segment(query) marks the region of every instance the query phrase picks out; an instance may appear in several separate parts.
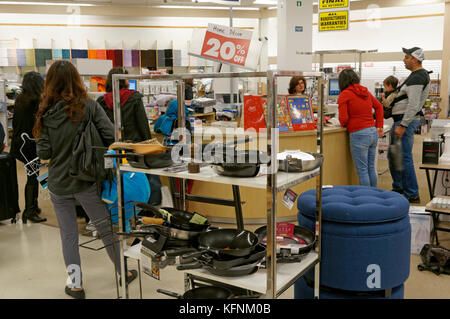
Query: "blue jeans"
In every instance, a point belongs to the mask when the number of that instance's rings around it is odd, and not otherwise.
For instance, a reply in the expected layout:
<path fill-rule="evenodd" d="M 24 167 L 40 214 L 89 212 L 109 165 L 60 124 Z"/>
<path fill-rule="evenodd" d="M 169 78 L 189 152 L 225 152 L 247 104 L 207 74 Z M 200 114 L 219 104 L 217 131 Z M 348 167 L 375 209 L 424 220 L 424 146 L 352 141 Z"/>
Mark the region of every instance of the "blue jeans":
<path fill-rule="evenodd" d="M 414 134 L 420 124 L 420 120 L 414 120 L 409 124 L 404 133 L 401 140 L 402 144 L 403 162 L 404 171 L 396 171 L 392 163 L 389 161 L 389 167 L 393 182 L 392 186 L 394 190 L 403 192 L 407 198 L 419 196 L 417 180 L 414 167 L 412 152 L 414 141 Z M 395 133 L 394 132 L 396 127 L 400 125 L 401 121 L 393 123 L 390 133 L 391 143 Z"/>
<path fill-rule="evenodd" d="M 377 175 L 375 169 L 375 159 L 378 136 L 375 126 L 350 133 L 350 147 L 352 156 L 356 169 L 360 185 L 375 187 L 377 186 Z"/>

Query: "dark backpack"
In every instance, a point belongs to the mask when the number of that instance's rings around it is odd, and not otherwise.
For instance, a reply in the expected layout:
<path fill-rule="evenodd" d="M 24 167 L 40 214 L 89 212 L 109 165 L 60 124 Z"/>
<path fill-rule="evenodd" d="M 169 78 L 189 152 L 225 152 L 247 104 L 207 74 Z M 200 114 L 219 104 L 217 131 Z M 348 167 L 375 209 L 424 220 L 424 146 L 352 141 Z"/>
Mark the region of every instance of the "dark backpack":
<path fill-rule="evenodd" d="M 421 271 L 426 270 L 431 271 L 438 275 L 442 273 L 450 274 L 450 250 L 440 246 L 425 244 L 421 250 L 420 255 L 423 263 L 418 265 L 418 269 Z"/>
<path fill-rule="evenodd" d="M 86 113 L 84 119 L 79 128 L 73 144 L 70 172 L 70 176 L 77 179 L 90 182 L 98 182 L 111 179 L 112 172 L 111 169 L 105 169 L 104 164 L 104 155 L 107 151 L 107 147 L 104 142 L 93 121 L 93 115 L 95 106 L 89 101 L 86 107 Z"/>

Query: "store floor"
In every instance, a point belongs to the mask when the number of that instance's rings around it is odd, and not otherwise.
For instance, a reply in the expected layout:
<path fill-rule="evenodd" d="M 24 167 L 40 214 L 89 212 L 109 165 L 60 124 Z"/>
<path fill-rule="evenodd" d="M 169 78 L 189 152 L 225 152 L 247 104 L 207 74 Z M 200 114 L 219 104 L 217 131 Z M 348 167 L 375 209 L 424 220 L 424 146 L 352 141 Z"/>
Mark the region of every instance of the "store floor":
<path fill-rule="evenodd" d="M 12 224 L 8 221 L 0 222 L 0 287 L 8 287 L 0 290 L 0 298 L 47 298 L 51 299 L 70 298 L 64 294 L 64 287 L 67 277 L 65 272 L 58 227 L 55 215 L 50 201 L 43 198 L 41 193 L 39 204 L 43 211 L 42 216 L 48 219 L 46 223 L 38 224 L 24 224 L 20 221 L 16 224 Z M 96 251 L 81 248 L 80 250 L 87 298 L 117 298 L 113 267 L 104 250 Z M 421 258 L 417 255 L 411 255 L 411 269 L 409 278 L 405 284 L 405 298 L 410 299 L 421 298 L 444 299 L 450 299 L 450 275 L 437 276 L 430 272 L 418 272 L 417 267 Z M 143 298 L 171 298 L 156 292 L 157 287 L 180 293 L 184 291 L 183 273 L 169 266 L 161 271 L 161 282 L 142 274 Z M 420 206 L 424 206 L 429 200 L 425 171 L 419 170 L 417 164 L 416 168 L 421 198 Z M 22 163 L 17 162 L 18 178 L 20 193 L 19 207 L 24 208 L 23 189 L 26 179 Z M 422 141 L 424 137 L 415 135 L 414 158 L 416 164 L 421 162 Z M 389 172 L 379 175 L 378 187 L 390 191 L 392 182 Z M 130 285 L 130 298 L 139 298 L 139 282 L 137 280 Z M 450 248 L 450 234 L 440 232 L 439 237 L 442 245 Z M 387 161 L 381 159 L 378 163 L 378 171 L 382 173 L 387 167 Z M 289 299 L 293 297 L 293 286 L 280 297 Z M 86 225 L 83 219 L 79 219 L 79 228 L 81 232 Z M 137 269 L 137 263 L 130 259 L 129 265 L 131 269 Z M 253 230 L 260 225 L 245 225 L 249 230 Z M 91 237 L 80 236 L 80 242 L 87 240 Z M 219 225 L 230 227 L 232 225 Z"/>

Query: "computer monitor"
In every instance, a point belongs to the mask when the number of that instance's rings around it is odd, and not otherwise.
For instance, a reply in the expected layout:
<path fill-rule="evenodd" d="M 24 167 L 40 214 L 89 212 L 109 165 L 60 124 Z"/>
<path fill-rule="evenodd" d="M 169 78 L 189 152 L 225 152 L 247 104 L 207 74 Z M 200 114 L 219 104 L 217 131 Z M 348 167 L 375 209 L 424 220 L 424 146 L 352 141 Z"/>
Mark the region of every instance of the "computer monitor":
<path fill-rule="evenodd" d="M 129 90 L 137 90 L 137 81 L 135 80 L 131 80 L 127 81 L 129 82 Z"/>
<path fill-rule="evenodd" d="M 340 92 L 339 85 L 339 83 L 338 78 L 331 78 L 330 77 L 328 87 L 329 85 L 329 90 L 328 95 L 331 96 L 338 96 Z"/>

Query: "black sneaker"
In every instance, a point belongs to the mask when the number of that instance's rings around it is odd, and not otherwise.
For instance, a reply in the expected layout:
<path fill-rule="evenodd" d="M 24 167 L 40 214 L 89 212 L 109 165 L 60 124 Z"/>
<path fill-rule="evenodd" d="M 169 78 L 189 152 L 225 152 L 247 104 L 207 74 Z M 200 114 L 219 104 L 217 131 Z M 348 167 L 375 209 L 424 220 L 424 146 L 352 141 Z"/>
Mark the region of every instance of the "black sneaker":
<path fill-rule="evenodd" d="M 419 195 L 411 197 L 409 197 L 408 200 L 410 203 L 419 204 L 421 202 L 420 199 Z"/>
<path fill-rule="evenodd" d="M 79 291 L 74 291 L 70 288 L 67 285 L 65 288 L 65 293 L 70 296 L 76 299 L 85 299 L 85 293 L 84 289 Z"/>
<path fill-rule="evenodd" d="M 396 189 L 392 189 L 391 191 L 396 192 L 400 194 L 403 194 L 403 190 Z"/>

